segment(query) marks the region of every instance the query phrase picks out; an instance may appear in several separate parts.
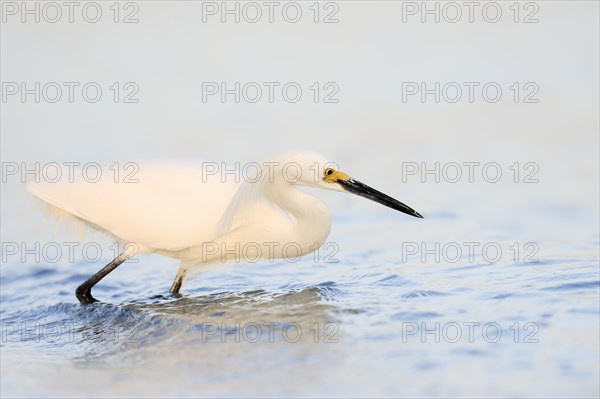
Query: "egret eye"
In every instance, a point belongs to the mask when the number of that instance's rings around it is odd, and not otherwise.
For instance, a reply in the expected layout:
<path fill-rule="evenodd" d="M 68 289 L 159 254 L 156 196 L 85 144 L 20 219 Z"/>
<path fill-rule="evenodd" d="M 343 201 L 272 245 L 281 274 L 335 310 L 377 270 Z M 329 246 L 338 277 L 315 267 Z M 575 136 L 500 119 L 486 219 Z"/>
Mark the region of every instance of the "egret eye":
<path fill-rule="evenodd" d="M 334 173 L 334 169 L 330 168 L 326 168 L 324 172 L 325 176 L 330 176 Z"/>

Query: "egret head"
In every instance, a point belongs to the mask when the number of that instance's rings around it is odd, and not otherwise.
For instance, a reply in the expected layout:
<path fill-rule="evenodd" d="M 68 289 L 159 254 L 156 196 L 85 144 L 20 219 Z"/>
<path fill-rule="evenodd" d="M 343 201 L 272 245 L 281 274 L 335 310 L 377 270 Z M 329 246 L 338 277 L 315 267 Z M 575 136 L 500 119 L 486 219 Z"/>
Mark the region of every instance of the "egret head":
<path fill-rule="evenodd" d="M 410 207 L 399 201 L 359 181 L 354 179 L 344 172 L 338 169 L 337 165 L 332 162 L 328 162 L 321 156 L 316 153 L 302 153 L 288 154 L 287 159 L 287 165 L 285 162 L 283 171 L 291 181 L 289 174 L 290 169 L 294 169 L 295 184 L 312 187 L 337 191 L 343 191 L 358 195 L 379 203 L 388 207 L 418 218 L 423 218 L 423 216 Z"/>

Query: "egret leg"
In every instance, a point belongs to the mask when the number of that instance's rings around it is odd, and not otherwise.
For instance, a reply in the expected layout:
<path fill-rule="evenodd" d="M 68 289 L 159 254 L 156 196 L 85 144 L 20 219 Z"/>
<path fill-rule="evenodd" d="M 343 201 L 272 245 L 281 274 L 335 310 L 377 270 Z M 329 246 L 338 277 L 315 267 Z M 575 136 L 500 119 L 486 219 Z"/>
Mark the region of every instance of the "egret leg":
<path fill-rule="evenodd" d="M 170 290 L 171 294 L 178 294 L 180 289 L 182 285 L 185 274 L 185 272 L 180 269 L 177 274 Z"/>
<path fill-rule="evenodd" d="M 115 269 L 132 255 L 123 252 L 116 258 L 83 283 L 76 289 L 75 293 L 77 298 L 81 304 L 89 304 L 95 302 L 99 301 L 93 297 L 91 293 L 91 288 L 95 285 L 108 274 Z"/>

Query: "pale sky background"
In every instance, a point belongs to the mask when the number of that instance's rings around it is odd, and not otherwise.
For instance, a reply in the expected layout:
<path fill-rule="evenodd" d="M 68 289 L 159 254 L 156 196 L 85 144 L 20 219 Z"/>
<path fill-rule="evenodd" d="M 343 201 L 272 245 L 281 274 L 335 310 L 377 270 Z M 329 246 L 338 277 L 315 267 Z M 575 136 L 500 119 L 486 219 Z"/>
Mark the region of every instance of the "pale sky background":
<path fill-rule="evenodd" d="M 87 23 L 76 8 L 73 23 L 67 22 L 67 8 L 58 23 L 20 21 L 20 9 L 15 16 L 5 13 L 1 31 L 1 79 L 6 84 L 61 82 L 97 83 L 104 90 L 100 102 L 87 103 L 76 88 L 74 103 L 68 103 L 66 88 L 59 103 L 20 101 L 19 96 L 10 96 L 2 103 L 1 134 L 2 162 L 123 162 L 156 157 L 190 157 L 220 161 L 260 161 L 279 152 L 308 149 L 323 153 L 350 173 L 384 189 L 401 191 L 407 203 L 420 202 L 428 212 L 446 211 L 452 202 L 474 197 L 473 210 L 485 202 L 486 195 L 478 184 L 422 184 L 415 180 L 401 183 L 399 162 L 499 162 L 507 173 L 509 164 L 535 162 L 540 168 L 541 183 L 530 187 L 510 185 L 511 191 L 485 186 L 517 204 L 527 196 L 551 203 L 551 209 L 581 204 L 597 217 L 599 124 L 598 117 L 599 56 L 598 3 L 593 1 L 568 2 L 554 1 L 536 2 L 537 9 L 521 9 L 517 24 L 509 4 L 501 1 L 502 17 L 498 23 L 487 23 L 478 8 L 470 24 L 465 13 L 459 23 L 420 21 L 420 14 L 403 16 L 403 2 L 336 2 L 337 8 L 322 9 L 319 18 L 334 11 L 339 23 L 313 23 L 312 3 L 300 2 L 304 14 L 298 23 L 287 23 L 276 8 L 273 24 L 264 19 L 254 24 L 243 21 L 221 23 L 218 15 L 208 15 L 202 23 L 203 2 L 142 1 L 134 8 L 121 9 L 119 19 L 133 11 L 138 23 L 114 23 L 110 3 L 101 2 L 103 13 L 99 23 Z M 304 90 L 298 103 L 286 103 L 277 89 L 274 103 L 220 102 L 216 96 L 202 103 L 202 82 L 280 82 L 297 82 Z M 436 84 L 478 82 L 473 103 L 468 103 L 466 90 L 458 103 L 421 101 L 415 96 L 402 102 L 402 82 Z M 2 216 L 26 213 L 31 208 L 19 179 L 11 176 L 3 186 Z M 314 103 L 309 87 L 315 82 L 337 84 L 339 103 Z M 538 103 L 514 103 L 509 86 L 536 83 Z M 110 87 L 118 81 L 123 95 L 126 82 L 136 83 L 138 103 L 113 103 Z M 504 90 L 498 103 L 488 103 L 482 99 L 481 87 L 495 81 Z M 533 12 L 538 23 L 522 23 L 523 17 Z"/>

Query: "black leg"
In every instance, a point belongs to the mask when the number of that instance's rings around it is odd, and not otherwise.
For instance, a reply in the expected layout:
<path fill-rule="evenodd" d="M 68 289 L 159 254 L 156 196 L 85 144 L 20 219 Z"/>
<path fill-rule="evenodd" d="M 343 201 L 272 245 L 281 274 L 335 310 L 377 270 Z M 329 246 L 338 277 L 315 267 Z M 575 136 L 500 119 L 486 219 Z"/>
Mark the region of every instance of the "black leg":
<path fill-rule="evenodd" d="M 91 291 L 92 287 L 131 256 L 132 255 L 126 255 L 123 253 L 116 258 L 83 283 L 76 289 L 75 293 L 77 298 L 81 304 L 87 304 L 99 301 L 92 296 Z"/>

